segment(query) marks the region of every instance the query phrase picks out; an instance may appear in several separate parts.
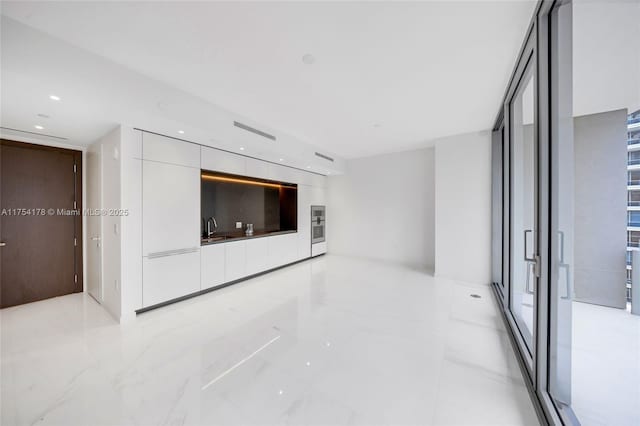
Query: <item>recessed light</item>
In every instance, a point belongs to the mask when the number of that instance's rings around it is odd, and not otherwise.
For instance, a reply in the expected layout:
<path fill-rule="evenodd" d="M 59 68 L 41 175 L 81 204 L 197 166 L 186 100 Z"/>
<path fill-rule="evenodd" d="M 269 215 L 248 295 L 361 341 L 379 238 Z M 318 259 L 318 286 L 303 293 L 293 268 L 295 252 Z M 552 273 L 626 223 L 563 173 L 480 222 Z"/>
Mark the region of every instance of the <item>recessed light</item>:
<path fill-rule="evenodd" d="M 44 128 L 43 126 L 39 125 L 35 125 L 34 127 L 39 130 L 43 130 Z"/>
<path fill-rule="evenodd" d="M 238 148 L 242 151 L 243 151 L 246 149 L 243 147 Z"/>
<path fill-rule="evenodd" d="M 315 58 L 312 54 L 306 53 L 302 58 L 303 63 L 309 65 L 311 65 L 315 63 Z"/>
<path fill-rule="evenodd" d="M 61 98 L 55 95 L 51 95 L 48 97 L 52 100 L 56 101 L 60 101 L 61 99 Z"/>
<path fill-rule="evenodd" d="M 279 161 L 282 162 L 285 160 L 282 158 L 280 158 Z"/>
<path fill-rule="evenodd" d="M 179 135 L 180 134 L 184 134 L 185 132 L 182 130 L 178 130 Z"/>
<path fill-rule="evenodd" d="M 311 166 L 308 166 L 305 168 L 310 169 L 311 169 Z"/>

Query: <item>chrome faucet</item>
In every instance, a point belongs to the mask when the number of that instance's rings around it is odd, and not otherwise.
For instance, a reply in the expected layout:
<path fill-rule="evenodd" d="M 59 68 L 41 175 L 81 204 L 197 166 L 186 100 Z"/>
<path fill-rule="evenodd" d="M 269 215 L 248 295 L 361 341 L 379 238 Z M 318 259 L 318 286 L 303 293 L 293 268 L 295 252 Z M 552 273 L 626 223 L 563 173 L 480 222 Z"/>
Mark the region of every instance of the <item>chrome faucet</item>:
<path fill-rule="evenodd" d="M 207 236 L 210 237 L 213 235 L 218 226 L 216 219 L 212 216 L 207 221 Z M 213 225 L 213 230 L 212 228 Z"/>

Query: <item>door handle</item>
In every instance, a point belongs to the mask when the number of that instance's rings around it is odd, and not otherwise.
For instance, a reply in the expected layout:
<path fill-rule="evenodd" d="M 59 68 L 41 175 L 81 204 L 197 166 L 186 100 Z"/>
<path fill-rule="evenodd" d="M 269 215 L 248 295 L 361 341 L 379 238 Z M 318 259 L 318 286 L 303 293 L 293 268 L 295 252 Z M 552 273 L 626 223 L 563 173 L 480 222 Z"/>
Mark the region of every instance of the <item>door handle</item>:
<path fill-rule="evenodd" d="M 560 270 L 565 269 L 566 273 L 566 296 L 560 296 L 561 299 L 567 300 L 571 298 L 570 283 L 570 266 L 571 265 L 562 263 L 563 264 L 559 264 L 559 268 Z M 558 279 L 560 278 L 558 275 Z"/>
<path fill-rule="evenodd" d="M 0 242 L 0 247 L 2 247 L 6 246 L 6 243 L 4 242 Z"/>
<path fill-rule="evenodd" d="M 526 230 L 524 230 L 524 260 L 530 262 L 538 262 L 534 254 L 534 256 L 530 258 L 527 256 L 528 252 L 527 241 L 527 235 L 528 233 L 532 233 L 534 232 L 530 229 Z"/>
<path fill-rule="evenodd" d="M 534 291 L 530 289 L 531 274 L 534 272 L 535 274 L 535 264 L 530 262 L 527 263 L 526 271 L 525 292 L 529 294 L 534 294 Z M 531 269 L 532 269 L 533 266 L 533 272 Z"/>
<path fill-rule="evenodd" d="M 99 236 L 95 236 L 90 238 L 92 239 L 90 240 L 95 241 L 100 241 L 101 239 Z"/>
<path fill-rule="evenodd" d="M 166 251 L 162 252 L 158 252 L 150 253 L 147 255 L 148 259 L 152 259 L 176 255 L 187 254 L 197 252 L 199 249 L 199 247 L 191 247 L 193 248 L 188 248 L 173 250 Z"/>
<path fill-rule="evenodd" d="M 539 257 L 535 253 L 535 249 L 532 257 L 528 257 L 527 234 L 532 233 L 533 235 L 533 230 L 529 229 L 524 231 L 524 261 L 527 263 L 526 272 L 525 291 L 530 294 L 534 294 L 535 290 L 535 285 L 533 290 L 531 290 L 530 282 L 531 280 L 530 276 L 531 274 L 530 269 L 532 269 L 533 274 L 535 278 L 540 277 L 539 270 Z"/>
<path fill-rule="evenodd" d="M 566 270 L 566 296 L 560 296 L 561 299 L 567 300 L 571 298 L 570 281 L 571 276 L 570 275 L 570 265 L 564 262 L 564 249 L 565 235 L 563 231 L 558 231 L 559 237 L 560 248 L 558 268 L 560 270 Z M 560 279 L 560 274 L 558 274 L 558 282 Z"/>

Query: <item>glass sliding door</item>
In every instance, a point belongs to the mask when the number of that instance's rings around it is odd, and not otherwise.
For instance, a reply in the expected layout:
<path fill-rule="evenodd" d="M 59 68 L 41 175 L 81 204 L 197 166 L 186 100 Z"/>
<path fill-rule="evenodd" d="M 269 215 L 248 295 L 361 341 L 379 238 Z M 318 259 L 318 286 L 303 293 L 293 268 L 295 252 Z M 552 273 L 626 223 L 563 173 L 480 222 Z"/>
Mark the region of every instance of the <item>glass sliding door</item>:
<path fill-rule="evenodd" d="M 640 7 L 632 2 L 560 2 L 552 11 L 550 25 L 550 202 L 549 296 L 541 305 L 540 315 L 548 316 L 547 383 L 539 392 L 547 393 L 563 424 L 603 425 L 640 425 L 640 309 L 634 314 L 628 288 L 635 278 L 640 283 L 638 248 L 640 237 L 637 227 L 639 219 L 636 189 L 640 159 L 637 136 L 640 132 L 635 117 L 639 115 L 640 95 L 627 102 L 616 99 L 613 90 L 626 85 L 640 94 L 640 78 L 622 83 L 619 71 L 626 69 L 626 55 L 608 55 L 624 44 L 630 48 L 628 27 L 640 21 Z M 585 99 L 600 99 L 586 112 L 583 105 Z M 597 39 L 600 47 L 594 50 L 592 41 Z M 605 69 L 598 68 L 593 65 L 606 63 Z M 619 30 L 619 38 L 608 36 Z M 634 49 L 635 59 L 640 58 Z"/>
<path fill-rule="evenodd" d="M 504 126 L 502 123 L 498 129 L 493 131 L 492 138 L 492 210 L 504 213 L 505 205 L 504 182 L 504 146 L 505 142 L 504 133 Z M 504 255 L 503 238 L 504 234 L 502 214 L 492 214 L 492 281 L 497 287 L 500 293 L 501 300 L 504 300 L 505 288 L 505 284 L 503 278 L 503 261 Z"/>
<path fill-rule="evenodd" d="M 538 268 L 538 150 L 535 127 L 535 87 L 534 58 L 530 57 L 509 104 L 510 158 L 510 273 L 509 308 L 530 357 L 533 357 L 536 310 L 536 291 L 539 273 Z"/>
<path fill-rule="evenodd" d="M 551 249 L 549 285 L 550 305 L 546 307 L 548 314 L 549 351 L 548 368 L 548 391 L 559 413 L 566 423 L 570 423 L 574 418 L 570 409 L 572 389 L 572 302 L 574 271 L 574 228 L 575 206 L 574 194 L 575 182 L 574 173 L 575 151 L 573 133 L 574 124 L 573 120 L 571 32 L 571 3 L 560 3 L 552 10 L 549 28 L 550 34 L 551 96 L 549 100 L 551 139 L 550 137 L 551 206 L 550 231 Z"/>
<path fill-rule="evenodd" d="M 493 128 L 493 176 L 494 254 L 493 282 L 516 351 L 543 423 L 558 425 L 640 425 L 640 298 L 634 292 L 640 292 L 640 153 L 640 78 L 630 79 L 629 51 L 638 58 L 634 44 L 640 12 L 636 2 L 574 2 L 570 0 L 543 0 L 539 1 Z M 500 173 L 495 167 L 502 167 L 502 202 L 499 196 Z M 620 87 L 630 90 L 615 92 Z"/>

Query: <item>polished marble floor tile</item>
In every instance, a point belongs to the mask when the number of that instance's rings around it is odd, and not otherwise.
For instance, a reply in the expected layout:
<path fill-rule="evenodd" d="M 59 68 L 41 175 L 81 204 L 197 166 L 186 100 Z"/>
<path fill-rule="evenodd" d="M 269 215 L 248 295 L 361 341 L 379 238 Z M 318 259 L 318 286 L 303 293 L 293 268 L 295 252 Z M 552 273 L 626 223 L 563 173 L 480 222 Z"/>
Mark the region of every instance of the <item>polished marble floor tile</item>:
<path fill-rule="evenodd" d="M 433 277 L 423 272 L 378 262 L 328 255 L 170 306 L 143 314 L 130 324 L 118 325 L 89 295 L 77 294 L 1 310 L 1 424 L 6 425 L 203 425 L 264 424 L 321 425 L 476 424 L 533 425 L 538 423 L 501 319 L 489 288 Z"/>

